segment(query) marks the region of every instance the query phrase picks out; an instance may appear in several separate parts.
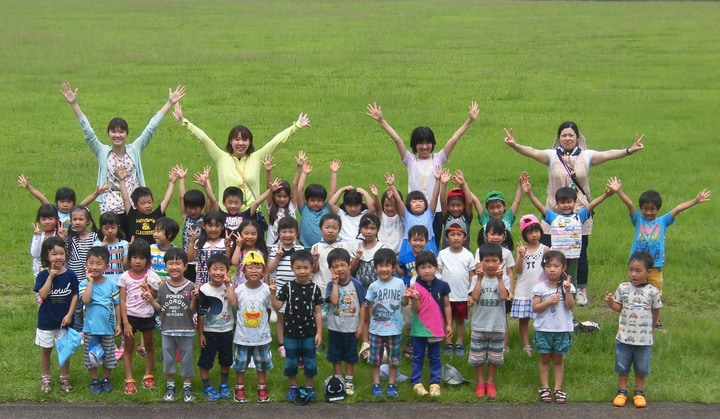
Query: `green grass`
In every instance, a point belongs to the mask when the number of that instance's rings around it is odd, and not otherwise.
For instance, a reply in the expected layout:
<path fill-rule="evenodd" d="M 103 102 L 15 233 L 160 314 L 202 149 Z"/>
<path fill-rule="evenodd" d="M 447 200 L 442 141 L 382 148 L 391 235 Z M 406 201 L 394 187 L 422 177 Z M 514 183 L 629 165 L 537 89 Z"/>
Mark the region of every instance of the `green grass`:
<path fill-rule="evenodd" d="M 497 188 L 511 194 L 520 171 L 529 170 L 539 191 L 547 180 L 544 167 L 514 153 L 503 144 L 503 127 L 513 127 L 519 143 L 548 148 L 560 121 L 576 120 L 593 149 L 625 148 L 638 132 L 646 133 L 646 149 L 638 155 L 594 168 L 590 184 L 597 195 L 610 175 L 622 178 L 625 191 L 635 200 L 646 188 L 660 190 L 667 210 L 692 197 L 704 187 L 718 192 L 717 104 L 719 100 L 717 26 L 720 10 L 716 3 L 589 2 L 365 1 L 176 1 L 0 1 L 0 74 L 3 151 L 0 170 L 3 219 L 0 235 L 1 350 L 0 365 L 7 376 L 0 383 L 0 400 L 97 400 L 86 389 L 87 373 L 81 366 L 80 352 L 73 357 L 72 375 L 77 390 L 68 396 L 39 394 L 39 350 L 33 343 L 35 310 L 28 250 L 37 203 L 15 184 L 18 173 L 26 173 L 36 187 L 52 197 L 54 189 L 67 183 L 83 196 L 93 189 L 97 166 L 59 89 L 62 81 L 80 88 L 79 102 L 99 134 L 112 117 L 124 116 L 135 136 L 165 100 L 168 87 L 185 84 L 189 92 L 183 100 L 185 115 L 222 145 L 231 125 L 248 124 L 259 145 L 287 126 L 302 112 L 310 114 L 314 126 L 297 134 L 277 153 L 278 176 L 292 176 L 291 156 L 304 149 L 316 165 L 311 181 L 327 182 L 326 166 L 333 157 L 343 160 L 340 184 L 380 183 L 385 170 L 396 172 L 403 184 L 406 176 L 393 145 L 378 125 L 364 114 L 367 102 L 381 103 L 387 119 L 405 139 L 418 124 L 432 127 L 441 145 L 465 119 L 471 100 L 480 102 L 481 115 L 454 152 L 449 167 L 463 169 L 476 194 Z M 664 319 L 668 334 L 658 334 L 647 388 L 650 400 L 719 402 L 720 344 L 717 238 L 715 202 L 684 212 L 668 233 Z M 591 336 L 578 336 L 567 360 L 565 386 L 573 401 L 608 401 L 614 392 L 613 345 L 617 316 L 601 304 L 602 293 L 623 280 L 632 231 L 624 206 L 614 197 L 599 208 L 590 248 L 590 306 L 577 311 L 577 317 L 601 322 L 603 330 Z M 153 190 L 164 190 L 167 168 L 179 162 L 196 172 L 209 162 L 201 147 L 169 116 L 144 154 L 145 177 Z M 500 400 L 524 402 L 537 400 L 537 358 L 529 360 L 519 353 L 517 326 L 513 321 L 507 364 L 499 369 Z M 112 374 L 117 390 L 99 400 L 155 402 L 161 398 L 161 390 L 124 397 L 120 370 Z M 278 358 L 270 379 L 272 399 L 281 401 L 286 384 Z M 369 368 L 359 366 L 355 400 L 369 400 Z M 442 401 L 472 401 L 471 387 L 446 389 Z M 461 359 L 450 360 L 470 380 L 474 375 Z M 409 386 L 401 386 L 402 399 L 413 400 Z M 160 365 L 156 365 L 157 384 L 164 386 Z M 327 376 L 331 368 L 323 361 L 319 376 Z M 135 361 L 135 377 L 141 376 L 140 360 Z M 168 214 L 180 217 L 175 202 Z M 520 212 L 532 211 L 525 200 Z"/>

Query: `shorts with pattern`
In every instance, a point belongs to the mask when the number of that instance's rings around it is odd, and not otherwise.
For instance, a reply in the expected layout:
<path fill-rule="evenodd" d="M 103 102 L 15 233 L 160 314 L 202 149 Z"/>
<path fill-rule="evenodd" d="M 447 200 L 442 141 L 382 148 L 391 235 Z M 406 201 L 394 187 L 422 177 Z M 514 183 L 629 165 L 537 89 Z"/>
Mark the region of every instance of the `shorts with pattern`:
<path fill-rule="evenodd" d="M 480 366 L 487 363 L 495 365 L 502 365 L 504 362 L 504 346 L 505 336 L 504 332 L 482 332 L 473 330 L 471 334 L 470 351 L 468 360 L 468 364 L 474 366 Z"/>
<path fill-rule="evenodd" d="M 272 358 L 270 353 L 269 344 L 254 346 L 246 346 L 236 344 L 234 351 L 234 361 L 231 367 L 238 372 L 245 372 L 249 363 L 251 358 L 255 364 L 256 370 L 262 372 L 267 371 L 273 368 Z"/>
<path fill-rule="evenodd" d="M 511 318 L 530 319 L 535 319 L 535 313 L 532 309 L 532 300 L 520 300 L 517 299 L 513 300 L 510 315 Z"/>
<path fill-rule="evenodd" d="M 370 334 L 370 354 L 368 362 L 372 366 L 378 366 L 382 365 L 383 355 L 385 349 L 387 349 L 388 356 L 387 356 L 389 365 L 395 367 L 399 366 L 401 362 L 400 351 L 402 343 L 402 335 L 380 336 L 381 335 Z"/>
<path fill-rule="evenodd" d="M 84 354 L 83 361 L 84 367 L 89 369 L 95 367 L 91 364 L 90 355 L 90 348 L 91 344 L 99 344 L 102 348 L 104 352 L 102 359 L 102 366 L 107 369 L 113 369 L 117 367 L 117 359 L 115 356 L 115 344 L 114 335 L 93 335 L 85 332 L 83 338 Z"/>
<path fill-rule="evenodd" d="M 572 345 L 572 337 L 571 332 L 550 332 L 536 331 L 533 338 L 533 342 L 537 352 L 541 354 L 559 354 L 564 355 L 568 353 Z"/>
<path fill-rule="evenodd" d="M 359 359 L 357 349 L 357 339 L 354 332 L 341 332 L 330 330 L 328 330 L 327 360 L 332 363 L 339 363 L 344 362 L 348 364 L 355 364 L 359 362 Z"/>

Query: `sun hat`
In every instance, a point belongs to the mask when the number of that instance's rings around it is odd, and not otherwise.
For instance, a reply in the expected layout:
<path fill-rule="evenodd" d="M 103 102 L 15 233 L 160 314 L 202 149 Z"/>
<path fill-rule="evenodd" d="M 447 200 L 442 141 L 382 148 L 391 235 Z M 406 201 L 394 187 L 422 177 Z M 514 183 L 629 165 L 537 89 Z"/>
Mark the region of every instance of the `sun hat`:
<path fill-rule="evenodd" d="M 456 368 L 449 364 L 444 364 L 441 371 L 441 376 L 444 382 L 451 385 L 458 385 L 463 384 L 471 382 L 464 378 Z"/>
<path fill-rule="evenodd" d="M 484 200 L 486 206 L 490 201 L 494 201 L 498 200 L 501 201 L 505 204 L 506 203 L 504 195 L 501 191 L 497 190 L 494 190 L 487 193 Z"/>
<path fill-rule="evenodd" d="M 520 219 L 520 228 L 522 232 L 526 227 L 527 227 L 534 224 L 540 224 L 540 223 L 536 216 L 532 214 L 525 214 L 527 215 L 523 215 Z"/>
<path fill-rule="evenodd" d="M 208 296 L 204 293 L 201 290 L 198 294 L 198 310 L 198 315 L 217 315 L 221 313 L 223 308 L 223 301 L 216 297 Z"/>
<path fill-rule="evenodd" d="M 265 261 L 263 257 L 259 252 L 255 251 L 249 251 L 245 256 L 243 259 L 242 266 L 244 267 L 248 265 L 256 263 L 265 266 Z"/>

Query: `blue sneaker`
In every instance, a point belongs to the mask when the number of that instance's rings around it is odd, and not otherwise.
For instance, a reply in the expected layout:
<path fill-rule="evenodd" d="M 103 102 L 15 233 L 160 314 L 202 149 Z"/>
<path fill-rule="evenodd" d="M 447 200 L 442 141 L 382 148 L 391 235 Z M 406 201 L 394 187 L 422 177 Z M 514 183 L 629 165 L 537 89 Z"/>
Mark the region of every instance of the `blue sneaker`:
<path fill-rule="evenodd" d="M 313 386 L 306 386 L 305 389 L 309 396 L 309 401 L 316 401 L 316 395 L 315 390 Z"/>
<path fill-rule="evenodd" d="M 202 389 L 202 394 L 210 401 L 214 401 L 219 400 L 220 396 L 217 392 L 213 386 L 207 386 Z"/>
<path fill-rule="evenodd" d="M 397 398 L 398 396 L 398 391 L 397 384 L 389 384 L 386 391 L 386 396 L 390 398 Z"/>
<path fill-rule="evenodd" d="M 447 356 L 452 356 L 454 347 L 452 344 L 447 344 L 445 345 L 444 354 Z"/>
<path fill-rule="evenodd" d="M 296 395 L 298 391 L 298 386 L 296 385 L 291 385 L 288 389 L 288 390 L 286 394 L 286 399 L 290 401 L 294 401 Z"/>
<path fill-rule="evenodd" d="M 97 395 L 102 393 L 102 389 L 101 385 L 100 380 L 96 379 L 92 379 L 94 380 L 91 380 L 89 388 L 92 393 Z"/>
<path fill-rule="evenodd" d="M 218 389 L 219 389 L 219 394 L 221 398 L 231 398 L 232 396 L 231 392 L 230 392 L 228 384 L 221 384 Z"/>
<path fill-rule="evenodd" d="M 465 356 L 466 354 L 466 352 L 463 345 L 461 344 L 455 344 L 455 355 L 458 356 Z"/>
<path fill-rule="evenodd" d="M 113 387 L 109 379 L 110 378 L 103 378 L 103 379 L 101 382 L 101 390 L 104 392 L 111 392 L 113 389 Z"/>
<path fill-rule="evenodd" d="M 382 388 L 380 384 L 373 384 L 372 387 L 372 397 L 374 398 L 381 397 L 382 395 Z M 389 387 L 388 390 L 389 392 Z"/>

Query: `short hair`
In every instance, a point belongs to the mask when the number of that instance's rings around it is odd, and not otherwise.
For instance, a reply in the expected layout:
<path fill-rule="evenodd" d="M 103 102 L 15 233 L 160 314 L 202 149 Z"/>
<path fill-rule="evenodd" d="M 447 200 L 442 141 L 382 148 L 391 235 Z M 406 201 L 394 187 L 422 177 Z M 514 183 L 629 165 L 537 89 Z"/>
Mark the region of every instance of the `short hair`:
<path fill-rule="evenodd" d="M 56 190 L 55 197 L 55 201 L 56 203 L 61 200 L 65 200 L 72 201 L 74 205 L 76 201 L 76 192 L 72 188 L 68 187 L 61 187 Z"/>
<path fill-rule="evenodd" d="M 366 213 L 361 216 L 359 223 L 359 228 L 365 227 L 369 225 L 373 224 L 379 229 L 381 225 L 381 222 L 378 216 L 374 213 Z"/>
<path fill-rule="evenodd" d="M 109 251 L 106 247 L 102 246 L 92 246 L 88 251 L 86 257 L 86 262 L 91 256 L 100 258 L 107 264 L 109 263 L 110 255 Z"/>
<path fill-rule="evenodd" d="M 225 254 L 219 253 L 218 253 L 211 255 L 207 260 L 207 265 L 208 269 L 213 266 L 211 265 L 217 264 L 223 264 L 228 270 L 230 266 L 230 262 Z"/>
<path fill-rule="evenodd" d="M 335 248 L 328 253 L 327 259 L 328 267 L 332 267 L 333 263 L 338 260 L 343 261 L 349 264 L 351 259 L 350 253 L 346 249 L 342 248 Z"/>
<path fill-rule="evenodd" d="M 36 220 L 36 222 L 39 222 L 41 218 L 58 218 L 58 211 L 56 206 L 52 204 L 42 204 L 38 209 Z"/>
<path fill-rule="evenodd" d="M 184 264 L 188 264 L 188 258 L 187 254 L 184 249 L 177 247 L 172 247 L 165 253 L 164 257 L 164 261 L 166 264 L 170 261 L 177 260 L 181 260 Z"/>
<path fill-rule="evenodd" d="M 411 148 L 414 154 L 417 154 L 417 144 L 424 142 L 429 142 L 433 145 L 431 151 L 435 149 L 436 141 L 433 131 L 429 127 L 425 126 L 419 126 L 414 129 L 411 134 L 411 138 L 410 142 Z"/>
<path fill-rule="evenodd" d="M 631 255 L 629 259 L 629 263 L 634 262 L 639 262 L 643 264 L 648 271 L 654 267 L 654 259 L 649 253 L 642 251 L 636 251 Z"/>
<path fill-rule="evenodd" d="M 147 260 L 149 264 L 151 257 L 151 251 L 149 243 L 144 240 L 135 240 L 129 245 L 127 254 L 128 260 L 135 256 L 141 257 Z"/>
<path fill-rule="evenodd" d="M 641 207 L 645 204 L 651 204 L 655 205 L 658 210 L 662 207 L 662 199 L 660 195 L 657 191 L 653 190 L 649 190 L 642 193 L 639 198 L 639 206 Z"/>
<path fill-rule="evenodd" d="M 109 121 L 107 128 L 107 132 L 109 132 L 114 129 L 118 129 L 124 131 L 129 134 L 128 122 L 121 118 L 117 117 Z"/>
<path fill-rule="evenodd" d="M 243 200 L 244 196 L 243 197 L 243 192 L 240 188 L 233 186 L 231 186 L 226 188 L 223 192 L 222 201 L 224 202 L 227 198 L 232 197 L 237 197 L 241 200 Z"/>
<path fill-rule="evenodd" d="M 383 248 L 374 253 L 373 260 L 374 266 L 376 267 L 380 264 L 389 263 L 394 266 L 397 264 L 397 256 L 395 252 L 391 249 L 387 248 Z"/>
<path fill-rule="evenodd" d="M 233 155 L 233 150 L 231 142 L 235 138 L 236 138 L 239 134 L 241 138 L 249 140 L 249 144 L 246 153 L 248 156 L 255 151 L 253 143 L 253 136 L 250 129 L 243 125 L 239 125 L 232 128 L 228 136 L 228 140 L 226 144 L 226 150 L 229 154 Z"/>
<path fill-rule="evenodd" d="M 351 189 L 344 192 L 343 198 L 343 205 L 359 205 L 363 204 L 363 198 L 361 194 L 355 189 Z"/>
<path fill-rule="evenodd" d="M 148 188 L 143 186 L 139 186 L 132 192 L 130 197 L 134 205 L 137 205 L 137 203 L 141 198 L 149 196 L 152 200 L 153 199 L 153 195 L 151 190 Z"/>
<path fill-rule="evenodd" d="M 394 206 L 396 205 L 392 191 L 388 189 L 383 194 L 381 198 L 381 206 L 384 206 L 386 201 L 389 199 Z M 403 200 L 402 193 L 399 191 L 397 191 L 401 201 Z"/>
<path fill-rule="evenodd" d="M 290 216 L 284 216 L 284 217 L 278 220 L 277 229 L 278 232 L 285 229 L 295 229 L 297 232 L 299 229 L 299 225 L 297 221 L 294 217 Z"/>
<path fill-rule="evenodd" d="M 544 254 L 542 259 L 541 266 L 544 268 L 546 264 L 552 260 L 556 260 L 560 262 L 562 266 L 567 266 L 567 261 L 565 256 L 562 252 L 555 250 L 551 250 Z"/>
<path fill-rule="evenodd" d="M 304 192 L 304 196 L 306 201 L 313 198 L 321 198 L 324 202 L 327 198 L 327 191 L 323 185 L 317 184 L 311 184 L 306 187 Z"/>
<path fill-rule="evenodd" d="M 340 216 L 336 214 L 332 213 L 329 213 L 322 216 L 319 222 L 319 226 L 321 229 L 325 222 L 332 220 L 337 221 L 340 228 L 342 227 L 342 220 Z"/>
<path fill-rule="evenodd" d="M 555 193 L 555 201 L 559 203 L 559 202 L 567 200 L 571 200 L 576 201 L 577 199 L 577 193 L 574 188 L 566 187 L 560 187 Z"/>
<path fill-rule="evenodd" d="M 578 127 L 574 122 L 570 121 L 565 121 L 559 125 L 557 132 L 557 136 L 559 137 L 563 130 L 569 128 L 573 130 L 577 138 L 578 137 L 579 139 L 580 135 L 579 129 Z"/>
<path fill-rule="evenodd" d="M 501 246 L 496 243 L 483 243 L 478 249 L 478 256 L 481 261 L 486 257 L 496 257 L 502 261 L 502 250 Z"/>
<path fill-rule="evenodd" d="M 438 265 L 437 259 L 432 251 L 422 251 L 417 255 L 415 263 L 416 268 L 420 267 L 427 264 L 431 264 L 432 266 L 437 267 Z"/>
<path fill-rule="evenodd" d="M 206 200 L 204 194 L 200 190 L 194 189 L 190 189 L 192 190 L 187 191 L 183 197 L 184 206 L 187 208 L 190 207 L 196 207 L 203 208 L 206 204 Z"/>
<path fill-rule="evenodd" d="M 302 249 L 304 250 L 299 250 L 292 253 L 290 260 L 291 264 L 291 268 L 296 262 L 307 262 L 312 265 L 315 261 L 314 257 L 310 251 Z"/>
<path fill-rule="evenodd" d="M 56 247 L 61 247 L 66 253 L 66 259 L 67 257 L 67 253 L 65 245 L 65 240 L 57 236 L 47 238 L 42 244 L 41 251 L 41 262 L 43 267 L 48 268 L 51 266 L 48 256 L 50 251 Z"/>
<path fill-rule="evenodd" d="M 422 225 L 415 225 L 408 230 L 408 240 L 413 238 L 414 237 L 419 236 L 425 239 L 425 240 L 429 240 L 429 233 L 428 228 Z"/>
<path fill-rule="evenodd" d="M 423 193 L 424 192 L 418 191 L 410 191 L 406 197 L 405 201 L 405 205 L 408 210 L 410 209 L 410 203 L 414 200 L 422 200 L 425 204 L 426 210 L 426 212 L 429 205 L 427 199 Z"/>
<path fill-rule="evenodd" d="M 179 226 L 177 222 L 173 219 L 169 217 L 161 217 L 156 220 L 155 228 L 158 229 L 158 228 L 165 233 L 165 235 L 169 241 L 173 241 L 177 236 L 179 232 Z"/>

